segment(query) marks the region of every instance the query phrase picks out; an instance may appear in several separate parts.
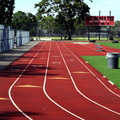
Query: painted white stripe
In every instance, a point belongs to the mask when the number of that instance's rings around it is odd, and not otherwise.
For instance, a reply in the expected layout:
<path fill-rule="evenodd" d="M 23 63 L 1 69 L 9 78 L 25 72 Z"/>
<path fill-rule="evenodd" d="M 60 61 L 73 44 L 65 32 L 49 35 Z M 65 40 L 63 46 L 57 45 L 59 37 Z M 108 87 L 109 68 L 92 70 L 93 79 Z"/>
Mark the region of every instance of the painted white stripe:
<path fill-rule="evenodd" d="M 60 50 L 60 52 L 62 57 L 65 65 L 67 69 L 71 79 L 75 88 L 78 93 L 79 93 L 85 98 L 91 102 L 109 111 L 118 115 L 120 115 L 120 113 L 110 109 L 109 108 L 98 103 L 94 101 L 86 96 L 81 92 L 79 90 L 77 87 L 75 82 L 68 67 L 66 62 L 61 52 Z M 68 48 L 62 43 L 71 53 L 74 57 L 78 59 L 80 62 L 81 63 L 96 77 L 100 82 L 100 79 L 88 68 L 87 67 L 82 61 L 79 60 L 81 59 L 79 59 L 75 56 L 76 55 L 72 53 L 69 48 Z M 101 83 L 103 84 L 102 81 Z M 110 91 L 111 91 L 111 90 L 110 89 Z"/>
<path fill-rule="evenodd" d="M 90 49 L 95 50 L 95 48 L 89 46 L 84 44 L 81 44 L 81 45 Z"/>
<path fill-rule="evenodd" d="M 12 97 L 11 90 L 12 92 L 12 89 L 17 82 L 21 77 L 26 70 L 35 58 L 41 50 L 46 43 L 43 44 L 43 45 L 35 55 L 28 64 L 19 76 L 10 87 L 8 93 L 10 99 L 12 103 L 20 113 L 22 113 L 27 119 L 32 120 L 34 119 L 31 118 L 20 109 L 14 101 Z"/>
<path fill-rule="evenodd" d="M 108 82 L 112 85 L 114 85 L 114 83 L 113 82 L 109 80 Z"/>
<path fill-rule="evenodd" d="M 96 75 L 96 74 L 89 69 L 77 56 L 66 46 L 62 43 L 71 53 L 71 55 L 72 53 L 74 57 L 87 69 L 99 82 L 109 91 L 113 94 L 117 96 L 118 97 L 120 97 L 120 95 L 118 94 L 117 94 L 108 88 Z"/>
<path fill-rule="evenodd" d="M 50 45 L 49 52 L 47 62 L 45 74 L 43 88 L 43 90 L 47 98 L 56 105 L 63 110 L 68 113 L 77 118 L 81 120 L 86 120 L 82 118 L 69 111 L 60 105 L 51 98 L 50 97 L 47 93 L 46 90 L 46 85 L 47 79 L 48 69 L 50 58 L 51 44 Z"/>
<path fill-rule="evenodd" d="M 103 78 L 106 78 L 106 76 L 103 76 Z"/>

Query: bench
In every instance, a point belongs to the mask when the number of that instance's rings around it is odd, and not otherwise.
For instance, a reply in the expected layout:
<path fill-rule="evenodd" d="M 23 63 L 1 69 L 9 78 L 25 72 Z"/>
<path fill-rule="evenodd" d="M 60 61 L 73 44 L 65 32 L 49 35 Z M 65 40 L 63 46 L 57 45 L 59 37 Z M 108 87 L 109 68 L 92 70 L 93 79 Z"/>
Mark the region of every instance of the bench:
<path fill-rule="evenodd" d="M 98 49 L 95 51 L 102 51 L 103 47 L 101 47 L 99 43 L 95 43 L 95 47 Z"/>

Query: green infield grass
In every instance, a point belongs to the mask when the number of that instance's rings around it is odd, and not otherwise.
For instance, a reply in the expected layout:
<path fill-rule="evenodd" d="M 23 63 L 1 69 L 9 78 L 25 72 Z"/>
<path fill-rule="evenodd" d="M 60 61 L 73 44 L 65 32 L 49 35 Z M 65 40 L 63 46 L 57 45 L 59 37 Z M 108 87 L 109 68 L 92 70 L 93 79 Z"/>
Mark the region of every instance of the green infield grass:
<path fill-rule="evenodd" d="M 96 42 L 101 44 L 99 45 L 103 45 L 115 48 L 120 49 L 120 43 L 112 43 L 111 41 L 107 42 L 98 42 L 98 41 Z"/>
<path fill-rule="evenodd" d="M 83 60 L 84 59 L 95 68 L 101 73 L 105 76 L 111 81 L 118 86 L 119 89 L 120 87 L 120 62 L 118 68 L 119 69 L 109 69 L 107 63 L 107 58 L 106 60 L 105 56 L 82 56 Z"/>

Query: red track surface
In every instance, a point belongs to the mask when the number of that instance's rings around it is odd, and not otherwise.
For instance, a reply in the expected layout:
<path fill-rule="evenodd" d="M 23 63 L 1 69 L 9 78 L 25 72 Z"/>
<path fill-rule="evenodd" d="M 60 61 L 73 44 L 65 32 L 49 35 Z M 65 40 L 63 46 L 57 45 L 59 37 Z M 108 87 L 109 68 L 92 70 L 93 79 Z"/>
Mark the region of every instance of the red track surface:
<path fill-rule="evenodd" d="M 110 51 L 120 52 L 119 50 L 104 46 L 104 52 L 99 52 L 94 49 L 96 49 L 93 44 L 76 44 L 64 42 L 42 42 L 37 45 L 13 63 L 0 73 L 0 119 L 3 120 L 28 120 L 26 119 L 33 120 L 79 120 L 77 119 L 84 120 L 120 120 L 120 90 L 114 86 L 111 85 L 106 78 L 80 57 L 82 55 L 106 55 L 106 52 L 112 52 Z"/>

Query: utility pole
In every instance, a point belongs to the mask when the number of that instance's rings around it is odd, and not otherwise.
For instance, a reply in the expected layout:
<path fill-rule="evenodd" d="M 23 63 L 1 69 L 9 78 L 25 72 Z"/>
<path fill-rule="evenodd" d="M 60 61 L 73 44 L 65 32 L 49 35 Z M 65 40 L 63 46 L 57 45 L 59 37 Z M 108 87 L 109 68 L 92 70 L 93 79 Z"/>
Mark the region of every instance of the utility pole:
<path fill-rule="evenodd" d="M 100 35 L 101 30 L 101 26 L 98 26 L 99 28 L 98 27 L 99 31 L 99 39 L 100 41 L 101 33 Z M 101 16 L 101 11 L 99 11 L 99 16 Z"/>

